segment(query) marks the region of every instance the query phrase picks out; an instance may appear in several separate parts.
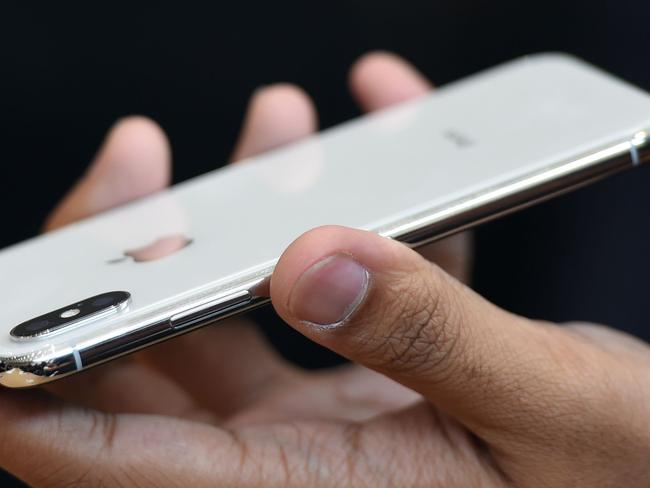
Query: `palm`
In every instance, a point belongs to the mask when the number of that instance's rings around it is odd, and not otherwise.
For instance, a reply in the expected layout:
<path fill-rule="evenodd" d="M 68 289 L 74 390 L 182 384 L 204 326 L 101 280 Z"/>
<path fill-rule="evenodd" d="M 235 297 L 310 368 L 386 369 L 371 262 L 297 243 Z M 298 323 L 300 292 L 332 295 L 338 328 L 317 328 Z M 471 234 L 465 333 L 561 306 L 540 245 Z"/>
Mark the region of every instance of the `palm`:
<path fill-rule="evenodd" d="M 476 447 L 472 437 L 458 424 L 439 412 L 412 392 L 378 374 L 356 366 L 351 366 L 322 374 L 310 375 L 267 396 L 251 407 L 235 414 L 223 427 L 234 431 L 240 451 L 248 453 L 239 469 L 254 473 L 260 470 L 259 460 L 264 459 L 273 478 L 265 480 L 267 486 L 273 486 L 271 479 L 279 486 L 396 486 L 431 486 L 435 480 L 445 486 L 454 479 L 464 486 L 469 482 L 483 480 L 486 460 Z M 445 455 L 450 452 L 461 454 L 462 466 Z M 319 466 L 316 473 L 309 466 Z"/>
<path fill-rule="evenodd" d="M 254 486 L 430 486 L 434 481 L 465 481 L 484 479 L 481 455 L 475 451 L 473 441 L 464 429 L 421 400 L 412 392 L 371 371 L 353 366 L 321 374 L 310 375 L 269 393 L 255 404 L 236 413 L 221 426 L 233 442 L 238 462 L 231 472 L 224 473 L 221 467 L 214 476 L 215 480 L 230 479 L 238 486 L 244 479 Z M 455 464 L 444 455 L 451 451 L 462 454 L 463 465 Z M 196 456 L 205 457 L 211 454 L 209 445 L 196 445 Z M 420 460 L 429 458 L 424 465 Z"/>
<path fill-rule="evenodd" d="M 220 408 L 207 408 L 183 391 L 172 388 L 158 372 L 143 364 L 146 358 L 142 356 L 134 360 L 122 360 L 109 376 L 99 369 L 76 377 L 58 386 L 60 394 L 78 393 L 76 401 L 111 413 L 100 414 L 69 408 L 60 412 L 56 424 L 65 429 L 68 424 L 86 425 L 98 441 L 92 444 L 98 452 L 135 452 L 154 449 L 166 470 L 161 476 L 181 475 L 178 469 L 189 469 L 207 485 L 231 482 L 243 486 L 307 486 L 318 482 L 333 486 L 426 486 L 434 481 L 475 480 L 485 471 L 486 462 L 472 438 L 463 428 L 437 411 L 413 392 L 370 370 L 351 365 L 324 372 L 280 374 L 260 395 L 222 402 Z M 171 446 L 177 446 L 183 438 L 183 453 L 171 448 L 172 457 L 165 461 Z M 143 379 L 151 386 L 157 383 L 158 391 L 142 390 Z M 171 405 L 182 407 L 175 416 L 168 411 Z M 128 411 L 148 412 L 129 416 Z M 145 440 L 156 438 L 155 447 Z M 129 475 L 137 479 L 139 470 Z M 81 431 L 78 435 L 85 437 L 89 433 Z M 214 461 L 205 465 L 206 458 Z M 224 326 L 236 327 L 242 323 Z"/>

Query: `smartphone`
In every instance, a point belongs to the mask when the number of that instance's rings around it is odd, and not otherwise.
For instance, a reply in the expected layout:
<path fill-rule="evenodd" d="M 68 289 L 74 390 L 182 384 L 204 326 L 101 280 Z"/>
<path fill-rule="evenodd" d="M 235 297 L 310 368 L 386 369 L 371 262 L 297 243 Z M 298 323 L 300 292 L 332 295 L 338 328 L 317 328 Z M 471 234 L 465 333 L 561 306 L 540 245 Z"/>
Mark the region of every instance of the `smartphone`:
<path fill-rule="evenodd" d="M 519 59 L 441 88 L 428 96 L 356 119 L 289 146 L 185 182 L 170 189 L 0 251 L 0 383 L 9 387 L 27 387 L 54 380 L 269 302 L 266 284 L 283 249 L 303 232 L 322 224 L 337 224 L 370 230 L 416 247 L 650 160 L 650 95 L 575 58 L 561 54 L 542 54 Z"/>

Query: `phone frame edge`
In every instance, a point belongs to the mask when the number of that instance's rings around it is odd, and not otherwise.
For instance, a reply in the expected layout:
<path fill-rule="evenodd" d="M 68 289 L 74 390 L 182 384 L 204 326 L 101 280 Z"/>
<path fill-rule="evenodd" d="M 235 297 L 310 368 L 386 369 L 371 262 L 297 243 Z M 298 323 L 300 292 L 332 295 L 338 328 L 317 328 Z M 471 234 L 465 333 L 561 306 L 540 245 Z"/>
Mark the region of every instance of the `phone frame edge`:
<path fill-rule="evenodd" d="M 629 138 L 577 157 L 566 160 L 442 206 L 431 208 L 372 231 L 416 248 L 465 230 L 590 184 L 618 172 L 638 166 L 650 160 L 650 130 L 644 129 L 636 132 Z M 183 334 L 212 323 L 253 310 L 269 303 L 268 292 L 268 281 L 273 271 L 274 264 L 256 272 L 253 279 L 240 281 L 236 289 L 231 289 L 224 295 L 224 287 L 219 287 L 210 300 L 226 299 L 237 291 L 246 290 L 252 295 L 250 301 L 226 309 L 204 321 L 181 330 L 173 329 L 169 323 L 169 318 L 153 322 L 121 336 L 112 337 L 110 342 L 99 343 L 83 349 L 73 348 L 66 352 L 52 357 L 26 355 L 0 359 L 0 384 L 13 388 L 28 388 L 52 381 L 129 354 L 148 346 Z M 195 306 L 184 303 L 168 317 Z M 21 375 L 24 380 L 22 384 L 11 381 Z"/>

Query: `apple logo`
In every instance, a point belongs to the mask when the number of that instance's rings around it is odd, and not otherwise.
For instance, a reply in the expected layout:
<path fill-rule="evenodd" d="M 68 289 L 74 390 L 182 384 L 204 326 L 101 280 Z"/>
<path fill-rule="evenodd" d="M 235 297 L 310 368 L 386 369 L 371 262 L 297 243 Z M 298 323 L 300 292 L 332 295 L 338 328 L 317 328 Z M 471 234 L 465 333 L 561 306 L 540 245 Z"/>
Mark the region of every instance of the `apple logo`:
<path fill-rule="evenodd" d="M 184 235 L 180 234 L 174 234 L 159 238 L 147 245 L 138 248 L 127 250 L 124 252 L 122 257 L 108 261 L 109 264 L 115 264 L 123 262 L 131 258 L 135 263 L 149 262 L 165 258 L 179 251 L 192 244 L 193 240 L 188 238 Z"/>

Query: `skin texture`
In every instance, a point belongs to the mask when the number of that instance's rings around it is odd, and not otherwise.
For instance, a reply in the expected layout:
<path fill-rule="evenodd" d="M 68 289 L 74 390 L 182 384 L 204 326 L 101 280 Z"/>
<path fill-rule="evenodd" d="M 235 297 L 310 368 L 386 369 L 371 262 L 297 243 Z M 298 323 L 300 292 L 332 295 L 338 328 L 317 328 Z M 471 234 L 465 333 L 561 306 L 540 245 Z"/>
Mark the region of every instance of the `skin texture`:
<path fill-rule="evenodd" d="M 304 234 L 283 253 L 270 286 L 274 307 L 288 324 L 313 340 L 351 359 L 353 365 L 309 374 L 286 363 L 270 349 L 251 321 L 245 317 L 192 333 L 39 390 L 0 392 L 0 466 L 34 486 L 419 487 L 565 487 L 638 487 L 650 485 L 650 347 L 633 338 L 604 327 L 582 324 L 560 327 L 515 316 L 492 305 L 463 284 L 469 269 L 470 236 L 465 233 L 430 247 L 418 254 L 398 243 L 365 232 L 338 227 L 323 227 Z M 170 180 L 171 154 L 164 132 L 149 119 L 131 116 L 113 126 L 90 169 L 48 219 L 47 231 L 164 188 Z M 233 159 L 239 160 L 306 136 L 316 129 L 316 114 L 309 98 L 296 87 L 281 83 L 254 93 Z M 374 110 L 427 93 L 429 83 L 405 61 L 386 53 L 374 53 L 361 58 L 351 69 L 350 86 L 363 109 Z M 335 274 L 355 271 L 362 290 L 335 288 Z M 320 301 L 306 299 L 319 293 L 333 301 L 327 310 L 318 309 Z M 347 294 L 359 298 L 347 307 L 335 308 Z"/>

